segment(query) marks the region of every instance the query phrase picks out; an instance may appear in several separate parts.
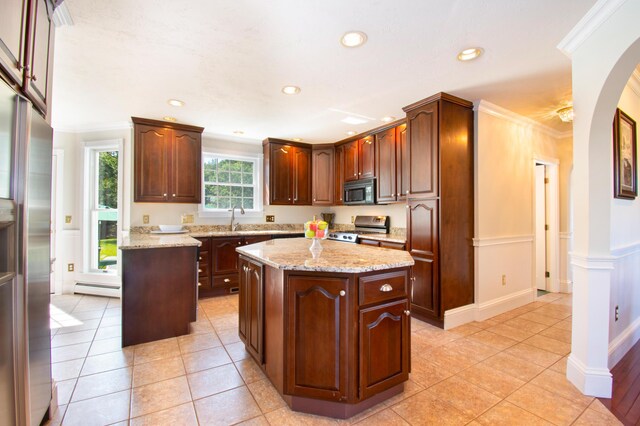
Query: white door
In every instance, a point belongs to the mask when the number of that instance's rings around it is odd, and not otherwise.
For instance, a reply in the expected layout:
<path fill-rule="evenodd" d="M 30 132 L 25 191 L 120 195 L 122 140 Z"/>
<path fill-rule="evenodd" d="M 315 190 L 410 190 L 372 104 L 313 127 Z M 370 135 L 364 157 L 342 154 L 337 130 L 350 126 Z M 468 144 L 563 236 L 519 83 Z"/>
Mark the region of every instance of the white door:
<path fill-rule="evenodd" d="M 536 164 L 535 169 L 535 260 L 536 287 L 540 290 L 547 290 L 546 279 L 547 264 L 546 260 L 547 256 L 546 237 L 546 231 L 545 227 L 546 223 L 545 171 L 545 165 Z"/>

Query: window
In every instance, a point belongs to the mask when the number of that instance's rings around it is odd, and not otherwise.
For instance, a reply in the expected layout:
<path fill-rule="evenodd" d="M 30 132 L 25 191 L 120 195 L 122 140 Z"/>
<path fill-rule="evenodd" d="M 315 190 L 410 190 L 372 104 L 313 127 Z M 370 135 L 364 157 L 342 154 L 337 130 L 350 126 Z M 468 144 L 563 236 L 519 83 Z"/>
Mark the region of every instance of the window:
<path fill-rule="evenodd" d="M 262 211 L 261 198 L 260 170 L 261 160 L 257 157 L 242 157 L 203 153 L 203 200 L 201 208 L 202 212 L 225 212 L 233 207 L 241 207 L 248 211 L 258 212 Z"/>

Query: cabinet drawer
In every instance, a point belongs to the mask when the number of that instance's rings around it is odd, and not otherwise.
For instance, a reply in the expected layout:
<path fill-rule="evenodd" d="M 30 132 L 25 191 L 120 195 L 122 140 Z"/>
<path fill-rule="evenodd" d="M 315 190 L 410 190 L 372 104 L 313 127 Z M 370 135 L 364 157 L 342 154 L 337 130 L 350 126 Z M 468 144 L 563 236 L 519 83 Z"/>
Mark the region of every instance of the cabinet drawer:
<path fill-rule="evenodd" d="M 198 261 L 200 265 L 206 264 L 210 269 L 210 252 L 200 250 Z"/>
<path fill-rule="evenodd" d="M 408 280 L 407 270 L 390 272 L 361 277 L 359 279 L 359 304 L 364 305 L 376 303 L 401 297 L 406 297 L 408 292 L 407 290 Z"/>
<path fill-rule="evenodd" d="M 210 290 L 211 288 L 210 280 L 208 276 L 207 277 L 199 276 L 198 279 L 198 287 L 199 291 L 201 291 Z"/>
<path fill-rule="evenodd" d="M 211 243 L 211 239 L 209 238 L 195 238 L 203 244 L 200 246 L 200 250 L 201 252 L 205 251 L 208 252 L 210 251 Z"/>
<path fill-rule="evenodd" d="M 228 274 L 226 275 L 213 276 L 213 287 L 234 286 L 238 286 L 239 278 L 238 274 Z"/>
<path fill-rule="evenodd" d="M 405 245 L 404 243 L 386 242 L 380 242 L 380 247 L 384 248 L 401 250 L 405 250 Z"/>
<path fill-rule="evenodd" d="M 198 265 L 198 276 L 201 277 L 207 277 L 207 278 L 211 275 L 210 272 L 210 267 L 209 262 L 206 262 L 200 261 Z"/>
<path fill-rule="evenodd" d="M 361 239 L 359 239 L 359 244 L 365 245 L 378 247 L 380 246 L 380 242 L 375 240 Z"/>

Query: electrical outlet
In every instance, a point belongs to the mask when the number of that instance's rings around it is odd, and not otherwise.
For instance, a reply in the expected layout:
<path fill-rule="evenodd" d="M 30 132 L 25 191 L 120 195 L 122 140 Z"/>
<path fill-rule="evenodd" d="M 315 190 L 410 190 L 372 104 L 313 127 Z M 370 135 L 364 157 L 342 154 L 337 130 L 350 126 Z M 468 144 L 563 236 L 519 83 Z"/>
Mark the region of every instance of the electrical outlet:
<path fill-rule="evenodd" d="M 506 275 L 503 274 L 502 277 L 502 285 L 505 286 L 506 286 L 507 282 L 506 279 Z"/>
<path fill-rule="evenodd" d="M 150 216 L 148 215 L 143 215 L 143 224 L 149 224 Z"/>
<path fill-rule="evenodd" d="M 351 216 L 351 223 L 354 223 L 355 221 L 355 216 Z"/>
<path fill-rule="evenodd" d="M 266 222 L 275 222 L 275 215 L 266 215 Z"/>
<path fill-rule="evenodd" d="M 192 214 L 183 214 L 181 218 L 181 222 L 182 224 L 186 224 L 193 223 L 194 221 L 194 215 Z"/>
<path fill-rule="evenodd" d="M 72 216 L 70 215 L 66 215 L 65 218 L 65 223 L 67 224 L 71 224 L 72 220 Z"/>
<path fill-rule="evenodd" d="M 619 307 L 617 304 L 615 307 L 615 316 L 614 316 L 616 323 L 619 319 Z"/>
<path fill-rule="evenodd" d="M 69 263 L 68 266 L 68 272 L 74 272 L 74 265 L 73 263 Z"/>

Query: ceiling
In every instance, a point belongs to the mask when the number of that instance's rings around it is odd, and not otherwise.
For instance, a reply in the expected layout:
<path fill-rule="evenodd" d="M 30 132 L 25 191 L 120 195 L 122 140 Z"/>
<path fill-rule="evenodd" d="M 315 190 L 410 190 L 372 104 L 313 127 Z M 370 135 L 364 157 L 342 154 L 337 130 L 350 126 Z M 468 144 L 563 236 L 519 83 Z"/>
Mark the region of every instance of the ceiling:
<path fill-rule="evenodd" d="M 52 124 L 57 130 L 78 131 L 114 127 L 130 122 L 131 115 L 159 119 L 170 114 L 181 122 L 205 127 L 205 133 L 246 142 L 257 142 L 267 137 L 300 138 L 307 142 L 332 142 L 345 138 L 348 130 L 360 132 L 381 125 L 381 116 L 403 117 L 402 107 L 442 90 L 473 101 L 483 99 L 528 117 L 561 132 L 570 131 L 570 124 L 561 123 L 553 112 L 571 102 L 571 62 L 555 47 L 596 1 L 592 0 L 348 0 L 303 1 L 295 0 L 183 0 L 66 0 L 75 25 L 57 28 L 55 51 Z M 357 29 L 368 34 L 368 41 L 359 48 L 345 48 L 338 42 L 344 32 Z M 472 62 L 457 61 L 457 52 L 472 45 L 484 48 L 484 55 Z M 340 122 L 347 114 L 373 119 L 365 124 L 351 125 Z M 282 95 L 281 88 L 289 84 L 300 86 L 302 93 L 292 96 Z M 179 109 L 166 104 L 171 97 L 187 103 Z M 245 132 L 240 138 L 232 133 L 238 130 Z"/>

